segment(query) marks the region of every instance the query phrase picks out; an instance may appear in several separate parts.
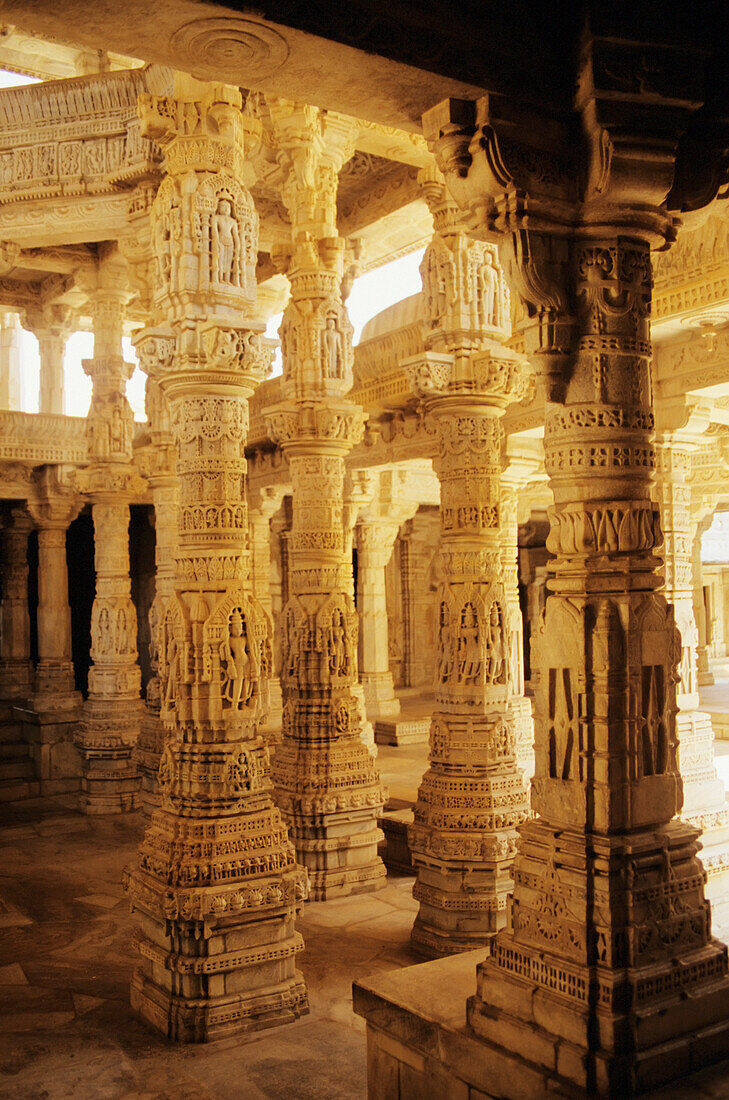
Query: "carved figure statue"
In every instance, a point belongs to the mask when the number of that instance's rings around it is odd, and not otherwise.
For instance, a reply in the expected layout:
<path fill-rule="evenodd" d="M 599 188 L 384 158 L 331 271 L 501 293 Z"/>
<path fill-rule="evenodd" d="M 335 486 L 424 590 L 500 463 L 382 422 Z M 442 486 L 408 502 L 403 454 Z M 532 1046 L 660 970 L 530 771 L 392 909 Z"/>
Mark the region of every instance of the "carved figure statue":
<path fill-rule="evenodd" d="M 479 625 L 475 607 L 469 602 L 463 608 L 461 614 L 461 627 L 459 641 L 459 650 L 458 673 L 459 682 L 467 684 L 476 684 L 482 668 Z"/>
<path fill-rule="evenodd" d="M 233 610 L 230 619 L 229 636 L 221 645 L 221 656 L 228 679 L 225 690 L 225 696 L 230 702 L 232 710 L 237 710 L 242 706 L 247 706 L 252 697 L 255 685 L 259 676 L 259 671 L 253 650 L 248 638 L 245 620 L 240 610 Z"/>
<path fill-rule="evenodd" d="M 454 666 L 454 656 L 453 637 L 449 613 L 446 603 L 442 602 L 440 607 L 438 649 L 439 660 L 438 671 L 438 679 L 441 684 L 445 684 L 450 680 Z"/>
<path fill-rule="evenodd" d="M 177 690 L 177 681 L 180 676 L 181 666 L 179 648 L 174 634 L 168 624 L 167 631 L 168 635 L 167 644 L 167 678 L 165 688 L 165 704 L 171 706 L 174 702 Z"/>
<path fill-rule="evenodd" d="M 336 319 L 332 316 L 328 316 L 326 320 L 326 326 L 322 335 L 324 347 L 324 356 L 326 367 L 326 378 L 338 378 L 342 376 L 342 339 L 341 334 L 336 327 Z"/>
<path fill-rule="evenodd" d="M 218 205 L 218 211 L 213 217 L 211 222 L 214 248 L 214 256 L 217 256 L 217 278 L 219 282 L 232 284 L 236 282 L 235 275 L 236 261 L 240 254 L 240 235 L 237 221 L 232 215 L 231 203 L 223 198 Z"/>
<path fill-rule="evenodd" d="M 498 604 L 494 602 L 491 606 L 489 619 L 488 640 L 488 660 L 487 681 L 492 684 L 500 684 L 505 682 L 506 666 L 506 654 L 503 633 L 501 625 L 501 618 Z"/>
<path fill-rule="evenodd" d="M 498 324 L 497 312 L 498 300 L 498 274 L 495 268 L 492 254 L 487 250 L 484 254 L 483 264 L 479 267 L 479 301 L 482 313 L 482 326 Z"/>
<path fill-rule="evenodd" d="M 329 633 L 328 642 L 329 671 L 331 676 L 341 676 L 346 675 L 349 665 L 349 640 L 341 611 L 337 610 L 334 615 Z"/>

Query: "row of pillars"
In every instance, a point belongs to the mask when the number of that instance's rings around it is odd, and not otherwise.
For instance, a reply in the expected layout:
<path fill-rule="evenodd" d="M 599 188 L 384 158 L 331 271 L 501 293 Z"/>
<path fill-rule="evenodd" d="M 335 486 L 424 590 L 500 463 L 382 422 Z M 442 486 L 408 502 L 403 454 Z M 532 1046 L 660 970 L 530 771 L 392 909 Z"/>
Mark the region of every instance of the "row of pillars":
<path fill-rule="evenodd" d="M 428 307 L 426 352 L 407 363 L 442 486 L 436 687 L 429 766 L 421 784 L 410 838 L 420 907 L 412 938 L 428 954 L 460 951 L 493 937 L 468 1013 L 473 1033 L 505 1051 L 568 1050 L 561 1076 L 617 1094 L 634 1083 L 635 1050 L 661 1047 L 699 1026 L 708 1037 L 725 1027 L 729 990 L 726 950 L 712 939 L 695 827 L 677 818 L 682 802 L 675 713 L 692 713 L 692 644 L 683 663 L 674 610 L 660 590 L 661 524 L 651 482 L 656 461 L 650 376 L 650 243 L 664 224 L 660 209 L 632 208 L 629 236 L 624 218 L 565 230 L 565 220 L 529 223 L 511 260 L 533 305 L 533 355 L 547 381 L 546 464 L 553 488 L 550 594 L 536 645 L 535 775 L 530 794 L 518 759 L 512 671 L 516 607 L 502 537 L 508 503 L 500 494 L 501 415 L 527 388 L 526 359 L 507 347 L 508 294 L 494 246 L 473 238 L 437 171 L 420 177 L 436 230 L 422 270 Z M 240 91 L 177 75 L 174 97 L 141 99 L 143 130 L 164 146 L 166 175 L 147 208 L 141 202 L 138 241 L 149 243 L 149 323 L 135 340 L 143 366 L 158 392 L 150 427 L 161 452 L 174 448 L 176 503 L 167 474 L 149 479 L 159 523 L 166 492 L 170 559 L 154 605 L 160 798 L 125 884 L 139 923 L 132 1005 L 170 1038 L 206 1040 L 290 1020 L 308 1009 L 307 990 L 294 962 L 302 944 L 294 920 L 306 896 L 323 899 L 381 888 L 377 822 L 385 799 L 375 761 L 362 740 L 363 716 L 356 656 L 359 631 L 344 506 L 345 457 L 363 435 L 364 413 L 352 400 L 352 331 L 342 297 L 347 248 L 336 232 L 337 173 L 354 149 L 352 125 L 338 115 L 276 99 L 267 103 L 292 231 L 291 250 L 278 258 L 293 292 L 282 325 L 282 400 L 266 412 L 269 432 L 286 457 L 293 489 L 287 599 L 282 620 L 282 740 L 273 757 L 261 730 L 273 666 L 270 618 L 254 587 L 245 481 L 249 401 L 272 359 L 256 309 L 257 214 L 247 185 L 251 152 L 262 135 L 254 103 L 243 113 Z M 93 461 L 83 485 L 102 523 L 119 532 L 133 483 L 125 437 L 114 414 L 124 370 L 115 337 L 89 368 L 98 378 L 98 417 L 90 420 Z M 112 622 L 113 652 L 93 651 L 99 686 L 80 743 L 90 760 L 126 729 L 109 687 L 134 696 L 127 628 L 123 551 L 109 555 L 97 600 Z M 436 115 L 445 171 L 463 180 L 465 126 Z M 703 731 L 692 746 L 701 782 L 716 785 Z M 686 522 L 678 494 L 671 505 L 675 532 Z M 480 191 L 473 200 L 475 219 L 486 210 Z M 529 174 L 535 158 L 524 158 L 513 170 Z M 115 311 L 112 293 L 101 295 L 104 310 Z M 485 156 L 492 130 L 472 155 Z"/>

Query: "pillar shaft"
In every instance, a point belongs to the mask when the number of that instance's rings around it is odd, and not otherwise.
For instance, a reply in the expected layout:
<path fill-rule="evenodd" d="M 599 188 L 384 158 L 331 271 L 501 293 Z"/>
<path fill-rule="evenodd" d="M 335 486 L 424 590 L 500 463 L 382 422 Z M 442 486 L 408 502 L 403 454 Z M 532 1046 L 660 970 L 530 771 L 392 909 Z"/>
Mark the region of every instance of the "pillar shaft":
<path fill-rule="evenodd" d="M 405 362 L 414 390 L 423 399 L 427 429 L 434 435 L 434 468 L 440 482 L 440 531 L 436 626 L 435 706 L 431 723 L 429 765 L 421 783 L 409 837 L 417 878 L 413 893 L 421 905 L 410 937 L 416 950 L 429 955 L 453 954 L 485 943 L 505 922 L 517 828 L 528 817 L 528 797 L 523 776 L 516 763 L 516 737 L 509 706 L 511 642 L 508 604 L 501 559 L 501 416 L 508 403 L 523 394 L 526 373 L 521 359 L 501 346 L 507 331 L 504 281 L 493 247 L 470 239 L 442 178 L 431 169 L 420 177 L 435 222 L 435 233 L 421 266 L 430 325 L 425 356 Z"/>
<path fill-rule="evenodd" d="M 78 513 L 81 502 L 78 497 L 69 493 L 43 492 L 40 502 L 29 503 L 29 510 L 38 531 L 38 605 L 37 609 L 38 661 L 35 672 L 32 700 L 33 707 L 41 713 L 73 710 L 80 705 L 81 697 L 75 690 L 66 550 L 66 530 Z"/>
<path fill-rule="evenodd" d="M 360 739 L 364 706 L 356 694 L 358 621 L 353 599 L 351 562 L 345 562 L 344 501 L 345 456 L 363 434 L 363 411 L 346 396 L 352 384 L 352 330 L 341 295 L 345 244 L 336 236 L 337 171 L 353 151 L 351 124 L 330 111 L 326 116 L 315 108 L 279 103 L 272 111 L 280 158 L 286 172 L 283 193 L 292 221 L 292 255 L 288 270 L 292 296 L 281 328 L 285 401 L 267 414 L 270 435 L 279 442 L 288 462 L 293 489 L 289 596 L 283 615 L 283 741 L 276 753 L 273 771 L 277 800 L 286 817 L 299 860 L 309 871 L 312 898 L 320 899 L 377 888 L 384 884 L 385 870 L 376 850 L 381 835 L 376 823 L 385 798 L 372 757 Z"/>
<path fill-rule="evenodd" d="M 509 659 L 510 694 L 509 709 L 514 725 L 516 741 L 516 754 L 518 765 L 529 779 L 534 772 L 534 730 L 531 700 L 525 696 L 524 655 L 524 634 L 522 613 L 519 599 L 518 572 L 518 483 L 502 476 L 501 489 L 501 562 L 506 600 L 510 644 Z"/>
<path fill-rule="evenodd" d="M 91 620 L 91 668 L 89 672 L 89 692 L 75 738 L 83 763 L 80 808 L 88 814 L 129 812 L 137 807 L 140 777 L 132 754 L 142 722 L 141 679 L 137 650 L 137 615 L 131 596 L 129 549 L 129 502 L 144 489 L 144 481 L 132 468 L 133 413 L 126 397 L 126 384 L 135 366 L 123 360 L 121 340 L 126 296 L 126 269 L 119 254 L 103 255 L 96 269 L 85 274 L 94 331 L 94 355 L 82 365 L 92 381 L 92 396 L 86 427 L 90 463 L 79 477 L 79 485 L 91 499 L 94 528 L 96 588 Z"/>
<path fill-rule="evenodd" d="M 26 510 L 15 506 L 11 510 L 9 523 L 2 532 L 2 561 L 3 569 L 2 600 L 0 607 L 0 697 L 4 699 L 27 700 L 32 686 L 32 667 L 30 659 L 30 621 L 28 607 L 28 537 L 33 524 Z"/>
<path fill-rule="evenodd" d="M 699 705 L 697 651 L 698 632 L 694 611 L 692 567 L 692 549 L 695 539 L 695 528 L 691 515 L 691 488 L 688 481 L 693 445 L 682 440 L 679 432 L 659 435 L 655 496 L 660 505 L 664 542 L 665 597 L 672 604 L 681 640 L 681 658 L 678 670 L 676 732 L 678 747 L 678 764 L 683 786 L 682 819 L 703 830 L 701 861 L 707 873 L 706 895 L 711 902 L 714 925 L 723 928 L 729 923 L 729 814 L 724 783 L 717 773 L 714 748 L 714 733 L 710 714 L 701 710 Z"/>
<path fill-rule="evenodd" d="M 400 712 L 400 702 L 395 696 L 393 677 L 390 668 L 389 634 L 385 574 L 400 527 L 400 522 L 361 517 L 357 527 L 357 604 L 360 626 L 360 676 L 363 687 L 367 714 L 370 721 L 397 716 Z"/>
<path fill-rule="evenodd" d="M 18 315 L 14 313 L 4 313 L 0 319 L 0 409 L 7 410 L 21 410 L 21 364 L 20 329 Z"/>
<path fill-rule="evenodd" d="M 271 353 L 256 326 L 244 323 L 254 313 L 258 218 L 245 183 L 247 146 L 260 132 L 251 116 L 242 114 L 239 89 L 203 84 L 178 73 L 173 97 L 141 99 L 143 131 L 164 145 L 167 171 L 151 208 L 155 266 L 150 275 L 155 326 L 141 331 L 136 342 L 145 371 L 161 386 L 168 403 L 179 485 L 174 582 L 157 630 L 162 722 L 168 731 L 159 768 L 160 804 L 152 813 L 136 866 L 126 881 L 139 926 L 135 939 L 142 959 L 132 982 L 132 1007 L 171 1039 L 207 1041 L 289 1021 L 307 1010 L 306 988 L 294 962 L 303 945 L 293 921 L 306 890 L 306 881 L 271 796 L 268 750 L 258 731 L 271 665 L 270 621 L 252 593 L 245 484 L 249 397 L 271 367 Z"/>
<path fill-rule="evenodd" d="M 687 187 L 674 154 L 693 107 L 681 97 L 673 53 L 655 54 L 653 94 L 641 98 L 612 79 L 613 41 L 585 26 L 570 124 L 553 128 L 542 114 L 513 116 L 489 96 L 476 105 L 443 103 L 423 118 L 454 195 L 480 230 L 501 234 L 505 264 L 524 300 L 524 338 L 546 390 L 545 463 L 555 501 L 550 513 L 548 597 L 536 643 L 534 818 L 522 826 L 515 863 L 510 925 L 495 936 L 490 957 L 478 967 L 477 993 L 469 1002 L 468 1023 L 487 1043 L 502 1081 L 510 1066 L 529 1076 L 531 1091 L 566 1088 L 582 1095 L 628 1096 L 682 1073 L 705 1057 L 723 1057 L 729 1047 L 727 948 L 713 940 L 695 829 L 677 817 L 683 799 L 676 740 L 676 680 L 681 651 L 673 611 L 660 589 L 661 524 L 650 490 L 655 461 L 649 321 L 652 279 L 650 249 L 672 241 L 676 224 L 666 205 L 682 208 Z M 637 64 L 643 46 L 629 41 L 621 46 L 623 64 Z M 678 50 L 692 80 L 699 55 Z M 662 81 L 671 72 L 670 94 L 657 91 Z"/>

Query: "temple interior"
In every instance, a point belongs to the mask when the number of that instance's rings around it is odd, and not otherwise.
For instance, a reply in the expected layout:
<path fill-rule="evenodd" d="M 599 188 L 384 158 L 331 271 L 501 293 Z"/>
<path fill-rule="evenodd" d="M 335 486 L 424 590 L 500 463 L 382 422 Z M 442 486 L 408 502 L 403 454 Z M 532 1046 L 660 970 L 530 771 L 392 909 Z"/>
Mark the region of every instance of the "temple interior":
<path fill-rule="evenodd" d="M 490 1100 L 729 1097 L 729 105 L 729 11 L 721 5 L 488 2 L 276 2 L 3 0 L 0 54 L 0 1096 L 21 1100 Z"/>

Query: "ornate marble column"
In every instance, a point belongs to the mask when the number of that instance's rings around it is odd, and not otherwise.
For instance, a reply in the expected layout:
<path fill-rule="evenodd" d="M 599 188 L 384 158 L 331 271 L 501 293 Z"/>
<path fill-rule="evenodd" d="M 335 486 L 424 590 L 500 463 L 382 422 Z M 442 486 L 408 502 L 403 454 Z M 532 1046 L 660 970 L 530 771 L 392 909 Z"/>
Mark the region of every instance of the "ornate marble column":
<path fill-rule="evenodd" d="M 678 748 L 678 765 L 683 785 L 682 819 L 702 830 L 701 861 L 707 873 L 706 897 L 711 901 L 714 925 L 724 928 L 729 922 L 729 809 L 723 780 L 717 774 L 714 752 L 714 733 L 710 714 L 700 710 L 697 659 L 698 631 L 694 614 L 692 563 L 691 555 L 694 538 L 691 510 L 691 490 L 688 480 L 692 454 L 709 422 L 709 413 L 696 402 L 685 409 L 683 399 L 678 411 L 661 407 L 657 443 L 657 473 L 654 492 L 660 506 L 664 540 L 665 597 L 672 604 L 681 639 L 681 659 L 678 671 L 676 729 Z M 668 428 L 665 422 L 670 419 L 679 425 Z"/>
<path fill-rule="evenodd" d="M 245 483 L 249 399 L 259 381 L 270 372 L 271 352 L 257 327 L 245 320 L 255 309 L 258 220 L 247 184 L 252 177 L 247 154 L 260 136 L 260 125 L 242 111 L 240 90 L 176 74 L 174 97 L 141 97 L 142 130 L 164 146 L 166 173 L 151 209 L 156 272 L 152 317 L 156 321 L 135 338 L 143 364 L 168 401 L 179 485 L 174 585 L 157 628 L 161 713 L 167 734 L 159 770 L 161 800 L 146 830 L 138 863 L 125 879 L 140 924 L 135 939 L 142 960 L 132 982 L 132 1007 L 171 1039 L 207 1041 L 289 1021 L 307 1010 L 306 988 L 294 960 L 303 945 L 293 920 L 306 892 L 306 881 L 271 795 L 268 750 L 258 731 L 271 665 L 270 621 L 252 592 Z"/>
<path fill-rule="evenodd" d="M 385 579 L 385 569 L 390 559 L 401 524 L 399 517 L 389 518 L 366 511 L 359 518 L 356 530 L 357 562 L 357 602 L 360 630 L 360 677 L 363 687 L 367 716 L 374 724 L 379 719 L 396 717 L 400 712 L 400 702 L 395 696 L 393 679 L 389 666 L 389 639 Z M 414 512 L 405 512 L 403 519 L 409 519 Z"/>
<path fill-rule="evenodd" d="M 651 96 L 640 98 L 614 77 L 615 47 L 608 39 L 585 34 L 570 129 L 551 128 L 543 116 L 504 116 L 498 100 L 439 105 L 423 121 L 455 196 L 482 230 L 501 234 L 513 284 L 526 300 L 526 346 L 546 385 L 545 461 L 552 489 L 550 591 L 537 643 L 536 769 L 531 803 L 538 816 L 523 826 L 513 867 L 514 887 L 510 926 L 495 936 L 490 957 L 478 967 L 477 993 L 469 1002 L 468 1023 L 489 1046 L 494 1075 L 526 1094 L 564 1086 L 583 1094 L 624 1096 L 653 1086 L 729 1049 L 729 983 L 726 948 L 713 939 L 695 828 L 677 818 L 683 800 L 676 739 L 676 684 L 681 652 L 674 614 L 660 587 L 661 518 L 650 494 L 654 463 L 650 328 L 651 248 L 671 242 L 676 229 L 669 207 L 681 207 L 696 155 L 687 151 L 676 174 L 675 149 L 688 120 L 697 55 L 671 50 L 651 54 Z M 620 64 L 633 69 L 644 57 L 641 44 L 623 43 Z"/>
<path fill-rule="evenodd" d="M 517 766 L 515 728 L 508 704 L 511 690 L 509 612 L 501 559 L 501 417 L 507 404 L 524 394 L 527 375 L 524 360 L 502 345 L 508 330 L 508 297 L 494 247 L 469 239 L 456 206 L 437 171 L 421 172 L 421 183 L 434 219 L 435 233 L 421 266 L 427 314 L 426 353 L 403 363 L 416 393 L 423 401 L 427 429 L 434 437 L 434 466 L 441 488 L 440 584 L 437 595 L 436 700 L 431 724 L 429 766 L 420 785 L 409 840 L 417 877 L 413 893 L 421 906 L 410 938 L 417 951 L 429 955 L 453 954 L 483 944 L 504 924 L 518 827 L 528 817 L 528 796 L 523 775 Z"/>
<path fill-rule="evenodd" d="M 28 561 L 27 557 L 28 539 L 33 523 L 25 507 L 19 503 L 9 508 L 8 523 L 2 530 L 2 594 L 0 606 L 0 699 L 27 702 L 32 687 L 33 671 L 30 656 L 30 623 L 28 605 Z"/>
<path fill-rule="evenodd" d="M 703 516 L 694 526 L 694 534 L 691 551 L 694 612 L 697 625 L 697 686 L 712 686 L 716 682 L 709 663 L 708 625 L 706 621 L 706 607 L 704 599 L 702 559 L 702 536 L 711 526 L 713 519 L 713 508 L 709 514 Z"/>
<path fill-rule="evenodd" d="M 26 312 L 25 327 L 35 335 L 39 344 L 40 367 L 39 413 L 44 414 L 64 414 L 64 360 L 66 340 L 71 330 L 71 315 L 67 309 L 59 305 L 48 305 L 42 312 Z"/>
<path fill-rule="evenodd" d="M 131 596 L 129 552 L 129 502 L 144 489 L 144 481 L 132 468 L 133 413 L 126 397 L 126 384 L 135 366 L 124 361 L 121 343 L 126 291 L 125 266 L 116 253 L 102 258 L 96 271 L 87 273 L 87 290 L 94 329 L 94 356 L 82 365 L 92 380 L 92 397 L 86 425 L 90 464 L 78 474 L 78 486 L 91 499 L 94 528 L 96 590 L 91 619 L 91 667 L 89 671 L 89 690 L 75 740 L 83 761 L 80 807 L 87 814 L 130 812 L 137 807 L 139 776 L 132 754 L 142 722 L 141 673 L 137 658 L 137 615 Z"/>
<path fill-rule="evenodd" d="M 285 486 L 272 486 L 253 494 L 249 494 L 249 513 L 252 581 L 254 594 L 273 624 L 273 606 L 270 585 L 271 563 L 271 518 L 280 509 L 285 491 Z M 267 740 L 271 743 L 280 742 L 282 721 L 282 696 L 280 675 L 272 667 L 269 682 L 268 712 L 263 719 L 263 726 Z"/>
<path fill-rule="evenodd" d="M 508 706 L 515 730 L 517 763 L 528 779 L 534 773 L 534 726 L 531 700 L 525 695 L 524 654 L 524 630 L 518 583 L 518 552 L 519 498 L 520 492 L 532 477 L 538 465 L 532 456 L 520 452 L 518 443 L 507 440 L 507 464 L 501 478 L 501 564 L 506 596 L 510 644 L 509 660 L 510 694 Z"/>
<path fill-rule="evenodd" d="M 374 760 L 360 739 L 361 711 L 356 697 L 358 620 L 351 593 L 351 566 L 344 563 L 344 458 L 363 434 L 363 411 L 346 396 L 352 385 L 352 329 L 341 297 L 345 243 L 336 235 L 337 170 L 353 151 L 351 124 L 334 113 L 323 114 L 315 108 L 277 101 L 269 102 L 284 174 L 283 195 L 292 221 L 292 253 L 288 269 L 292 295 L 281 329 L 284 370 L 284 403 L 267 411 L 269 434 L 279 442 L 288 462 L 293 489 L 293 514 L 290 547 L 290 594 L 284 613 L 283 669 L 283 742 L 277 750 L 273 770 L 278 802 L 286 817 L 299 859 L 309 871 L 312 898 L 321 900 L 383 886 L 386 871 L 376 852 L 381 833 L 376 823 L 385 799 Z"/>
<path fill-rule="evenodd" d="M 14 312 L 1 312 L 0 317 L 0 409 L 7 410 L 19 410 L 21 406 L 21 366 L 20 327 L 18 315 Z"/>
<path fill-rule="evenodd" d="M 73 717 L 82 700 L 81 694 L 75 690 L 74 669 L 72 658 L 71 619 L 68 595 L 68 575 L 66 553 L 66 530 L 78 514 L 83 502 L 78 495 L 56 486 L 49 467 L 41 475 L 41 491 L 37 500 L 28 502 L 28 509 L 38 531 L 38 606 L 37 610 L 38 656 L 30 702 L 39 714 L 61 713 L 67 721 Z"/>

